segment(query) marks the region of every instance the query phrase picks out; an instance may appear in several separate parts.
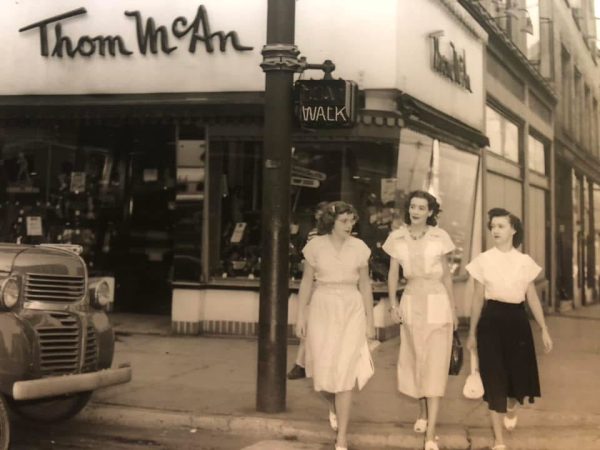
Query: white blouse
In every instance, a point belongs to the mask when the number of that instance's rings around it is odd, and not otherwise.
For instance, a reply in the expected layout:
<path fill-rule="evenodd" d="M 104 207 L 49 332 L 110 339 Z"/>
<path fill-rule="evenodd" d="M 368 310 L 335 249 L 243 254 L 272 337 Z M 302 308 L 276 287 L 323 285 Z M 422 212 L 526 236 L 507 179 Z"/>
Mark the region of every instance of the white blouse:
<path fill-rule="evenodd" d="M 524 301 L 528 286 L 537 276 L 541 272 L 541 267 L 528 255 L 522 253 L 514 248 L 507 252 L 503 252 L 494 247 L 476 256 L 465 268 L 473 278 L 483 284 L 485 289 L 485 298 L 511 303 L 520 303 Z"/>
<path fill-rule="evenodd" d="M 306 260 L 315 270 L 315 277 L 317 281 L 328 283 L 357 283 L 359 279 L 359 269 L 368 265 L 368 263 L 371 252 L 367 245 L 360 239 L 350 236 L 345 240 L 340 250 L 336 250 L 328 235 L 320 235 L 313 238 L 309 241 L 303 249 L 303 253 Z"/>

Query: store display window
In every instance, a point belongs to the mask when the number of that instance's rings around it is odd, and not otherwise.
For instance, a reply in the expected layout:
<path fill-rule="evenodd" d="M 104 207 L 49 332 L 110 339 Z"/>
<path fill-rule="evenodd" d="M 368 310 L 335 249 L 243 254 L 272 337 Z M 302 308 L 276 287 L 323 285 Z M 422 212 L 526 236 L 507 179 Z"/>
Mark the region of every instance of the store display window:
<path fill-rule="evenodd" d="M 311 236 L 316 233 L 316 219 L 323 204 L 340 199 L 353 204 L 359 213 L 359 220 L 354 229 L 355 235 L 365 241 L 371 249 L 370 276 L 376 282 L 385 283 L 390 261 L 381 246 L 391 231 L 403 225 L 404 202 L 410 190 L 419 189 L 434 190 L 442 205 L 443 212 L 439 224 L 449 232 L 458 248 L 452 256 L 452 272 L 456 275 L 461 274 L 470 251 L 479 157 L 475 155 L 411 130 L 402 130 L 399 142 L 295 142 L 291 155 L 290 202 L 291 207 L 290 228 L 290 280 L 299 280 L 303 271 L 302 249 Z M 257 142 L 211 142 L 209 161 L 210 173 L 209 205 L 210 217 L 210 275 L 212 280 L 252 280 L 260 277 L 261 203 L 262 184 L 261 163 L 261 145 Z"/>

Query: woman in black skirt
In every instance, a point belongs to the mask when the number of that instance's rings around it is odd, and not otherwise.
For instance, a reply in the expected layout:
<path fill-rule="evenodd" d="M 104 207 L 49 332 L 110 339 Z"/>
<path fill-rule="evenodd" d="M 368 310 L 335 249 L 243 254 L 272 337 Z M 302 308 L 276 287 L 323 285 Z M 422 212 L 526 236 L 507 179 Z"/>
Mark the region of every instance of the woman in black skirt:
<path fill-rule="evenodd" d="M 515 428 L 517 421 L 516 408 L 528 396 L 530 404 L 541 395 L 535 351 L 532 334 L 524 304 L 526 299 L 535 320 L 541 328 L 543 344 L 546 352 L 552 350 L 552 342 L 545 323 L 542 307 L 533 282 L 541 269 L 530 256 L 522 253 L 516 249 L 522 242 L 523 230 L 520 219 L 501 207 L 489 210 L 488 228 L 491 232 L 495 246 L 474 258 L 466 268 L 475 283 L 467 348 L 478 351 L 480 373 L 485 390 L 484 397 L 490 411 L 495 440 L 492 450 L 506 450 L 502 431 L 501 414 L 504 414 L 503 424 L 509 431 Z"/>

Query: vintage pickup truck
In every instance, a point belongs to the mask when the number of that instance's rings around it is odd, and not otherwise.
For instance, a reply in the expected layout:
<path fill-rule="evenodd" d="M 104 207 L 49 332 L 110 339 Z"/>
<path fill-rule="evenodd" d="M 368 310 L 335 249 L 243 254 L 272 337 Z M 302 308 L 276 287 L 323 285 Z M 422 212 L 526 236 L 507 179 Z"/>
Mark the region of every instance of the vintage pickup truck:
<path fill-rule="evenodd" d="M 25 418 L 42 421 L 55 421 L 67 419 L 75 415 L 86 405 L 95 389 L 126 382 L 131 379 L 131 367 L 111 368 L 114 348 L 114 334 L 104 309 L 111 300 L 109 287 L 106 280 L 89 278 L 85 263 L 78 254 L 80 247 L 70 245 L 28 245 L 0 243 L 0 449 L 7 449 L 10 435 L 10 425 L 6 406 Z"/>

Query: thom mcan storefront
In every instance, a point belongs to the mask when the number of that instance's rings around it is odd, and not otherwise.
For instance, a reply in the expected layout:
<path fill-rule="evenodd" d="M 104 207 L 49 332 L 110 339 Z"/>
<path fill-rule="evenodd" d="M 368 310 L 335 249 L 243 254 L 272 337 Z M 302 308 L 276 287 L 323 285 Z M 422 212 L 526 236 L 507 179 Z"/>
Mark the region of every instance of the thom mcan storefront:
<path fill-rule="evenodd" d="M 262 122 L 264 79 L 261 50 L 266 38 L 266 1 L 190 0 L 125 0 L 116 7 L 106 2 L 58 0 L 40 3 L 25 1 L 4 6 L 0 24 L 0 199 L 0 240 L 26 243 L 65 242 L 80 244 L 90 272 L 114 278 L 115 311 L 171 315 L 174 331 L 188 334 L 209 333 L 255 334 L 260 276 L 260 241 Z M 437 191 L 445 212 L 440 223 L 449 230 L 458 248 L 452 259 L 456 290 L 464 290 L 464 266 L 477 244 L 476 205 L 480 150 L 483 145 L 483 56 L 486 37 L 455 2 L 423 0 L 418 8 L 400 0 L 382 0 L 375 9 L 366 2 L 302 0 L 296 3 L 296 44 L 310 62 L 335 61 L 334 76 L 358 82 L 360 111 L 354 128 L 339 130 L 295 130 L 292 147 L 290 278 L 290 324 L 295 318 L 295 292 L 302 273 L 301 249 L 314 225 L 314 211 L 319 202 L 343 199 L 356 205 L 361 216 L 355 232 L 373 249 L 370 267 L 376 301 L 377 326 L 383 334 L 390 324 L 385 305 L 388 259 L 379 247 L 391 230 L 401 224 L 403 203 L 409 190 L 426 187 Z M 321 72 L 306 72 L 303 77 L 321 78 Z M 436 20 L 410 20 L 415 14 Z"/>

